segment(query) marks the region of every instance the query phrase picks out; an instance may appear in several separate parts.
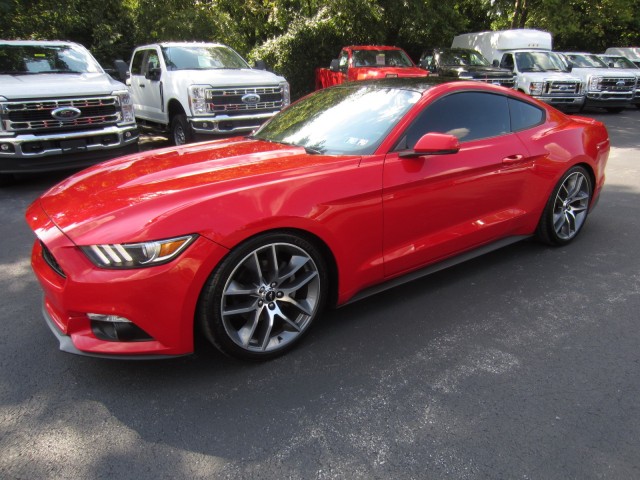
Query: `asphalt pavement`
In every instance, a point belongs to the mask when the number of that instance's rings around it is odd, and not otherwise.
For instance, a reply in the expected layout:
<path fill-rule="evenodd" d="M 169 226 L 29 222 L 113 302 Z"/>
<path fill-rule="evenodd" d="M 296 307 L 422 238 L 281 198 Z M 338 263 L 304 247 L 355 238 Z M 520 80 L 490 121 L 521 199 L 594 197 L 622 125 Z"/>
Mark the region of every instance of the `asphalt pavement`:
<path fill-rule="evenodd" d="M 522 242 L 442 272 L 325 314 L 300 347 L 282 358 L 263 364 L 245 364 L 225 358 L 203 345 L 195 355 L 164 361 L 112 361 L 62 354 L 41 316 L 41 291 L 30 270 L 29 257 L 33 236 L 22 218 L 27 205 L 64 174 L 23 177 L 16 185 L 0 190 L 1 239 L 0 274 L 0 478 L 5 479 L 414 479 L 640 479 L 640 170 L 640 110 L 630 108 L 621 114 L 585 113 L 608 124 L 613 146 L 607 169 L 607 185 L 578 240 L 565 248 L 550 248 L 531 241 Z"/>

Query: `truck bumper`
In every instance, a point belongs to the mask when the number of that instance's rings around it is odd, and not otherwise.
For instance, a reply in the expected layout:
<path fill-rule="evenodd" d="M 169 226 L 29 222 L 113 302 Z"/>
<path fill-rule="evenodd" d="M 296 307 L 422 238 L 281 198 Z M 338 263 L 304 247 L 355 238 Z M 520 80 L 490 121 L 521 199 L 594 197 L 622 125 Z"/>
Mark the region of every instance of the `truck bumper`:
<path fill-rule="evenodd" d="M 608 92 L 587 92 L 586 97 L 585 106 L 591 107 L 610 108 L 626 107 L 630 105 L 633 100 L 634 95 L 633 92 L 623 93 L 625 94 Z"/>
<path fill-rule="evenodd" d="M 277 113 L 277 111 L 250 115 L 227 116 L 229 115 L 218 115 L 214 117 L 204 117 L 188 118 L 194 133 L 202 135 L 215 135 L 224 136 L 253 131 Z"/>
<path fill-rule="evenodd" d="M 111 127 L 95 131 L 70 132 L 42 135 L 22 135 L 15 137 L 0 138 L 0 173 L 42 172 L 84 167 L 111 158 L 137 152 L 139 135 L 136 125 L 126 127 Z"/>
<path fill-rule="evenodd" d="M 579 111 L 584 105 L 585 99 L 583 96 L 575 97 L 553 96 L 542 96 L 538 97 L 533 97 L 562 110 L 574 110 Z"/>

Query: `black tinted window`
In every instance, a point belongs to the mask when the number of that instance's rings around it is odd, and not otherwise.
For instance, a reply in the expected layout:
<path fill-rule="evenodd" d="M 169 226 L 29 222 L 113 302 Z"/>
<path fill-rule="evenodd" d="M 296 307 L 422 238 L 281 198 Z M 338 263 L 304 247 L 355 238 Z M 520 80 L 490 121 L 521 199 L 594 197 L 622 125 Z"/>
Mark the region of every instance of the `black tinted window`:
<path fill-rule="evenodd" d="M 131 68 L 131 75 L 142 75 L 143 69 L 143 62 L 145 54 L 145 50 L 141 50 L 135 53 Z"/>
<path fill-rule="evenodd" d="M 509 101 L 509 106 L 511 113 L 511 127 L 512 131 L 517 131 L 533 127 L 541 123 L 544 119 L 544 111 L 541 109 L 528 103 L 510 98 Z"/>
<path fill-rule="evenodd" d="M 450 95 L 438 100 L 426 108 L 410 126 L 397 148 L 400 150 L 413 148 L 418 139 L 427 133 L 433 132 L 450 134 L 455 136 L 462 142 L 497 136 L 510 132 L 510 118 L 507 98 L 501 95 L 481 92 L 463 92 Z"/>

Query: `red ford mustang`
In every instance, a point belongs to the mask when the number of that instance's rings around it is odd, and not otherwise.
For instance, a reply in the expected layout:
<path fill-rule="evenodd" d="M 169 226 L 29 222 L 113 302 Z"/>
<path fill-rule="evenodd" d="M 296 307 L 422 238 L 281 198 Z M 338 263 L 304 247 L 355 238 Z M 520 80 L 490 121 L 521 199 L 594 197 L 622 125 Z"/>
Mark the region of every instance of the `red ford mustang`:
<path fill-rule="evenodd" d="M 32 255 L 32 266 L 44 290 L 44 316 L 64 351 L 95 356 L 144 358 L 188 354 L 194 350 L 194 336 L 203 335 L 226 354 L 249 359 L 269 359 L 293 347 L 305 334 L 326 306 L 340 305 L 534 234 L 548 244 L 564 245 L 576 238 L 600 193 L 610 146 L 607 131 L 599 121 L 565 115 L 518 92 L 476 82 L 437 83 L 437 79 L 390 79 L 377 82 L 353 83 L 320 91 L 291 105 L 251 136 L 154 151 L 120 158 L 78 173 L 49 190 L 30 206 L 25 217 L 37 236 Z"/>

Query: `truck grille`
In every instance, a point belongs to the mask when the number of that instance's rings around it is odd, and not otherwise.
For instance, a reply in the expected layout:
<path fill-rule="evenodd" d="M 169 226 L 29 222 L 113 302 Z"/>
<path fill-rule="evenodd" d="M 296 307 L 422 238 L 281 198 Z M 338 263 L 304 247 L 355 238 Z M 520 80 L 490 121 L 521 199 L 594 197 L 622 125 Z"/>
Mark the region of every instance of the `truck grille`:
<path fill-rule="evenodd" d="M 545 89 L 544 93 L 554 95 L 572 95 L 579 94 L 581 89 L 580 82 L 572 81 L 554 80 L 556 81 L 547 81 L 545 85 Z"/>
<path fill-rule="evenodd" d="M 599 91 L 616 92 L 631 92 L 635 89 L 636 82 L 634 78 L 620 78 L 604 77 L 599 84 Z"/>
<path fill-rule="evenodd" d="M 478 80 L 485 83 L 493 84 L 502 86 L 508 88 L 514 88 L 515 86 L 515 80 L 512 78 L 480 78 L 476 80 Z"/>
<path fill-rule="evenodd" d="M 120 109 L 117 97 L 96 97 L 92 98 L 80 98 L 20 101 L 5 102 L 0 105 L 0 113 L 4 127 L 6 131 L 21 133 L 40 133 L 61 130 L 77 130 L 86 127 L 99 127 L 116 124 L 120 119 Z M 60 120 L 53 117 L 52 112 L 60 107 L 72 107 L 80 110 L 80 115 L 75 119 Z"/>
<path fill-rule="evenodd" d="M 207 102 L 207 109 L 209 113 L 232 115 L 242 115 L 249 111 L 257 113 L 271 112 L 279 110 L 283 107 L 283 94 L 281 86 L 267 86 L 265 87 L 227 87 L 211 89 L 207 90 L 206 98 Z"/>

